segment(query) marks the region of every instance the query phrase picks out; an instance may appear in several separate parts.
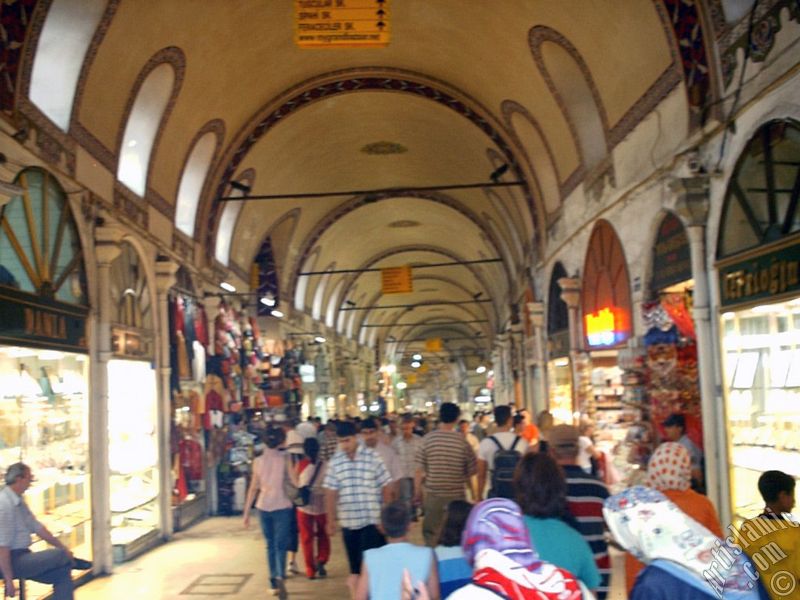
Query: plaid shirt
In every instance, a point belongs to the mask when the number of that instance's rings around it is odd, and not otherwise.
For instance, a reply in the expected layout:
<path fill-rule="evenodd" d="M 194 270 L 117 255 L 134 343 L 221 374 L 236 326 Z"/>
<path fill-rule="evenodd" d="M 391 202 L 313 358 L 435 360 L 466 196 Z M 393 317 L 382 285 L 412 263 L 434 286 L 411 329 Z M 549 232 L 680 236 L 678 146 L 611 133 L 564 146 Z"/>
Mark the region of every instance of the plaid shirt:
<path fill-rule="evenodd" d="M 329 463 L 323 484 L 324 488 L 338 491 L 338 514 L 341 527 L 349 529 L 357 529 L 379 523 L 382 495 L 382 488 L 390 482 L 391 478 L 383 461 L 375 451 L 359 443 L 354 458 L 350 459 L 344 451 L 340 450 L 336 452 Z"/>

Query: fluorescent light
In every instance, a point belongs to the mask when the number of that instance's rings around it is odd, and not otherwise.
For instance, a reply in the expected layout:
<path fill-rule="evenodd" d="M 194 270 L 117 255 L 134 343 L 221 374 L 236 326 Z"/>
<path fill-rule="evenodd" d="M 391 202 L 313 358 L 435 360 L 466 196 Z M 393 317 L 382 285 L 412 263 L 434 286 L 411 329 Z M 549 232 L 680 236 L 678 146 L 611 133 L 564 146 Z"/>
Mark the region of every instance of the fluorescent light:
<path fill-rule="evenodd" d="M 412 357 L 414 361 L 421 361 L 422 359 L 422 355 L 418 353 L 417 353 L 412 356 Z"/>
<path fill-rule="evenodd" d="M 481 374 L 485 372 L 486 372 L 486 367 L 483 365 L 481 365 L 476 368 L 476 373 Z"/>
<path fill-rule="evenodd" d="M 220 283 L 220 287 L 225 290 L 232 293 L 236 291 L 236 287 L 231 284 L 227 282 L 224 281 Z"/>
<path fill-rule="evenodd" d="M 317 335 L 316 337 L 315 335 L 314 341 L 318 343 L 324 343 L 326 342 L 326 338 L 322 336 Z"/>
<path fill-rule="evenodd" d="M 270 314 L 275 317 L 278 318 L 282 318 L 285 316 L 283 312 L 279 310 L 275 309 L 273 310 L 272 310 Z"/>
<path fill-rule="evenodd" d="M 273 297 L 267 296 L 263 296 L 265 297 L 260 298 L 260 302 L 268 307 L 272 307 L 276 305 L 276 301 Z"/>

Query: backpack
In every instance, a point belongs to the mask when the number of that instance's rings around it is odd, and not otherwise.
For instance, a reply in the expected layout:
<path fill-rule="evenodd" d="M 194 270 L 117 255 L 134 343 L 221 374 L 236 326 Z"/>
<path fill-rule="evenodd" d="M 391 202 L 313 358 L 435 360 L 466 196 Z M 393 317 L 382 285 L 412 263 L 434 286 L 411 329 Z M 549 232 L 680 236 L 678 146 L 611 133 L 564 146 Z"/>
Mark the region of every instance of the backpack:
<path fill-rule="evenodd" d="M 287 479 L 284 482 L 284 488 L 292 504 L 297 507 L 303 507 L 308 505 L 311 499 L 312 489 L 320 469 L 319 461 L 314 467 L 314 472 L 312 477 L 308 484 L 303 486 L 294 486 L 291 481 Z"/>
<path fill-rule="evenodd" d="M 488 436 L 499 447 L 494 456 L 494 468 L 492 472 L 490 493 L 489 491 L 489 497 L 499 497 L 513 499 L 514 495 L 513 482 L 513 475 L 516 467 L 521 457 L 521 453 L 515 449 L 515 448 L 521 437 L 517 435 L 509 449 L 504 449 L 495 436 Z"/>

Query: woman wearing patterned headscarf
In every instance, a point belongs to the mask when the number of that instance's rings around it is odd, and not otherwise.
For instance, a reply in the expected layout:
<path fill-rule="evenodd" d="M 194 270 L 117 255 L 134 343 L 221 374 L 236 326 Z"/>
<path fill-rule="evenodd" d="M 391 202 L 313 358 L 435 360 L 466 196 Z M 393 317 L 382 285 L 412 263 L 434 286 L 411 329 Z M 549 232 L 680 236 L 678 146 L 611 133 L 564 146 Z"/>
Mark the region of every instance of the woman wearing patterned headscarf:
<path fill-rule="evenodd" d="M 593 598 L 590 592 L 570 573 L 542 560 L 531 543 L 519 506 L 511 500 L 500 498 L 493 498 L 480 503 L 472 509 L 462 536 L 462 545 L 465 556 L 473 568 L 472 583 L 453 592 L 448 598 L 452 600 L 479 600 L 483 599 L 532 600 L 584 600 Z"/>
<path fill-rule="evenodd" d="M 718 537 L 724 537 L 715 508 L 707 497 L 691 489 L 691 456 L 684 446 L 675 442 L 665 442 L 659 446 L 652 455 L 648 464 L 646 485 L 660 491 L 682 511 Z M 625 571 L 626 575 L 626 588 L 629 596 L 640 571 L 645 565 L 628 553 L 626 557 Z"/>
<path fill-rule="evenodd" d="M 767 596 L 759 583 L 757 570 L 740 546 L 724 541 L 682 511 L 660 491 L 637 485 L 605 500 L 603 514 L 610 531 L 619 544 L 647 564 L 637 579 L 628 600 L 766 600 Z"/>

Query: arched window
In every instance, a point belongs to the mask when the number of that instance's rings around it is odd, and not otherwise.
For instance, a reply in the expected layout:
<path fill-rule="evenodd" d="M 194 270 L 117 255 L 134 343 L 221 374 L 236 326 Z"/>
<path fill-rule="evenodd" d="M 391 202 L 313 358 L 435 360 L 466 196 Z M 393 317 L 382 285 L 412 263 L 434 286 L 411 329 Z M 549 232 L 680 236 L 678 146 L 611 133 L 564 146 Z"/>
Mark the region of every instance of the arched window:
<path fill-rule="evenodd" d="M 800 209 L 798 205 L 798 191 L 800 187 L 800 126 L 796 121 L 776 120 L 766 124 L 754 135 L 741 155 L 728 185 L 721 219 L 717 253 L 719 259 L 774 241 L 800 230 Z"/>
<path fill-rule="evenodd" d="M 100 0 L 54 0 L 49 8 L 36 49 L 32 70 L 29 96 L 32 102 L 63 131 L 68 131 L 79 75 L 95 31 L 102 17 L 107 2 Z"/>
<path fill-rule="evenodd" d="M 325 324 L 329 327 L 333 327 L 335 323 L 335 316 L 341 302 L 339 299 L 344 283 L 344 279 L 341 279 L 335 287 L 328 301 L 326 312 Z"/>
<path fill-rule="evenodd" d="M 244 202 L 234 201 L 226 202 L 220 219 L 215 242 L 215 259 L 227 267 L 229 263 L 231 244 L 233 232 L 240 212 Z M 229 193 L 229 196 L 236 197 L 243 196 L 244 192 L 233 187 Z"/>
<path fill-rule="evenodd" d="M 213 156 L 217 141 L 217 137 L 214 132 L 208 132 L 199 139 L 194 146 L 187 162 L 181 178 L 176 204 L 175 224 L 178 229 L 191 238 L 194 234 L 196 215 L 201 193 Z"/>
<path fill-rule="evenodd" d="M 158 66 L 146 77 L 139 90 L 126 124 L 121 147 L 117 174 L 117 178 L 132 191 L 141 196 L 145 195 L 149 162 L 156 136 L 175 83 L 175 71 L 171 64 L 165 63 Z"/>
<path fill-rule="evenodd" d="M 320 320 L 322 312 L 322 305 L 326 288 L 332 274 L 328 272 L 321 276 L 315 292 L 312 304 L 312 311 L 311 315 L 313 319 Z M 326 270 L 330 271 L 333 267 L 333 265 Z"/>
<path fill-rule="evenodd" d="M 37 167 L 23 170 L 14 182 L 25 190 L 23 194 L 12 198 L 8 204 L 0 209 L 0 284 L 34 294 L 72 304 L 88 305 L 86 278 L 82 249 L 76 225 L 65 194 L 57 180 L 47 172 Z"/>

